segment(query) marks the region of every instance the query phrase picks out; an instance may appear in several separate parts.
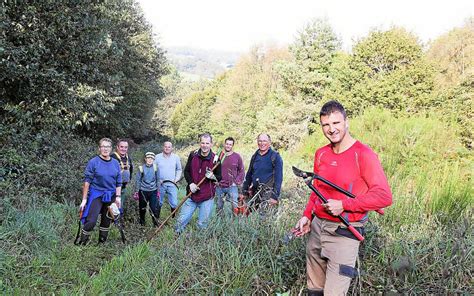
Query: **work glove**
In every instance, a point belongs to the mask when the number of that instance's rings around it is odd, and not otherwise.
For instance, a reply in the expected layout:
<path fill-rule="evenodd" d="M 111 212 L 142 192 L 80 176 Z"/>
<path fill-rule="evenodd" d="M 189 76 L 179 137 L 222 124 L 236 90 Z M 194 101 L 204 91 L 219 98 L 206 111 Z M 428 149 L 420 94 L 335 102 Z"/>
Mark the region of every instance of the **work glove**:
<path fill-rule="evenodd" d="M 139 200 L 139 193 L 137 192 L 136 191 L 133 195 L 133 199 L 137 201 Z"/>
<path fill-rule="evenodd" d="M 116 197 L 115 203 L 120 210 L 121 207 L 121 197 Z"/>
<path fill-rule="evenodd" d="M 215 181 L 217 181 L 217 180 L 214 174 L 211 170 L 207 169 L 206 172 L 205 177 L 208 179 Z"/>
<path fill-rule="evenodd" d="M 84 210 L 85 206 L 87 202 L 87 200 L 82 200 L 81 204 L 80 205 L 80 210 Z"/>
<path fill-rule="evenodd" d="M 213 164 L 216 164 L 219 160 L 219 155 L 217 154 L 216 153 L 213 160 Z"/>
<path fill-rule="evenodd" d="M 193 183 L 192 182 L 189 186 L 190 189 L 192 193 L 196 193 L 200 188 L 195 184 Z"/>

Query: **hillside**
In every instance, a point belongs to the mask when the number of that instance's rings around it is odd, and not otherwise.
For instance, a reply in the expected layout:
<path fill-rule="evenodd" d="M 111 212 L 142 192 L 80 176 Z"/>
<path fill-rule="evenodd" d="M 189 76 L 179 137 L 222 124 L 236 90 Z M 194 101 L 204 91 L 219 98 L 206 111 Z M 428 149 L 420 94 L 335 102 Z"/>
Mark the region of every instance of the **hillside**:
<path fill-rule="evenodd" d="M 169 47 L 171 48 L 166 48 L 167 54 L 166 54 L 170 62 L 186 77 L 192 80 L 203 78 L 212 79 L 217 75 L 233 67 L 238 58 L 242 54 L 235 52 L 229 52 L 214 50 L 207 50 L 188 47 Z"/>

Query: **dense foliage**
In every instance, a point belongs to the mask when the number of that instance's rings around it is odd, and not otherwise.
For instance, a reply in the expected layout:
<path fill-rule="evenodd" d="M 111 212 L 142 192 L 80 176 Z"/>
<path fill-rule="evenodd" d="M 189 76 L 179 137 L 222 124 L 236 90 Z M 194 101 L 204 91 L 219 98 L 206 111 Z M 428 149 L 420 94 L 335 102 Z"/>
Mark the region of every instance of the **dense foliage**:
<path fill-rule="evenodd" d="M 165 61 L 162 50 L 155 46 L 150 27 L 145 21 L 142 13 L 134 1 L 113 1 L 85 3 L 66 1 L 55 1 L 54 5 L 44 2 L 33 2 L 29 3 L 12 1 L 6 3 L 6 7 L 2 10 L 2 37 L 0 46 L 1 62 L 0 80 L 2 103 L 0 111 L 3 124 L 20 128 L 28 128 L 35 132 L 46 129 L 72 131 L 82 134 L 109 135 L 123 136 L 133 134 L 142 135 L 146 132 L 142 127 L 148 125 L 155 102 L 163 94 L 157 79 L 165 73 Z"/>

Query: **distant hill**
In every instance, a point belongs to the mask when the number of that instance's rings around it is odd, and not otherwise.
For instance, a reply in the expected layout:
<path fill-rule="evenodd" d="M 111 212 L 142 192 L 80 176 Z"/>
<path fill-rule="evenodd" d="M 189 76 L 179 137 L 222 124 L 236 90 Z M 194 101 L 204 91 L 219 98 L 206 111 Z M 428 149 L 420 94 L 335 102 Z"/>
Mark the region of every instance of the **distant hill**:
<path fill-rule="evenodd" d="M 204 78 L 211 79 L 215 78 L 219 74 L 233 67 L 241 54 L 237 52 L 229 52 L 213 50 L 208 50 L 185 47 L 171 47 L 167 48 L 167 56 L 171 63 L 176 66 L 179 72 L 182 72 L 186 77 L 190 77 L 194 79 Z"/>

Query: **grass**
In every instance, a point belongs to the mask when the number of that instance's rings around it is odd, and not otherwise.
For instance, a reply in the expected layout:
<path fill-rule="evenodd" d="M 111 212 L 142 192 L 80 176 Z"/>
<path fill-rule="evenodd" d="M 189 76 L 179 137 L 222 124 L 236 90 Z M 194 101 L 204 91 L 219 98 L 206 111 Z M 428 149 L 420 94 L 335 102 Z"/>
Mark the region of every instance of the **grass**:
<path fill-rule="evenodd" d="M 146 242 L 146 237 L 153 229 L 135 224 L 136 206 L 129 197 L 130 217 L 126 230 L 129 242 L 126 246 L 122 245 L 118 231 L 113 227 L 108 243 L 96 247 L 97 229 L 92 239 L 93 243 L 85 247 L 79 247 L 72 244 L 77 228 L 76 208 L 70 203 L 58 203 L 56 197 L 34 195 L 33 187 L 17 198 L 12 193 L 22 188 L 13 184 L 5 188 L 6 195 L 1 206 L 0 243 L 0 291 L 6 294 L 154 294 L 170 295 L 181 294 L 198 294 L 273 295 L 277 293 L 299 294 L 305 286 L 305 239 L 286 240 L 285 235 L 301 214 L 309 194 L 304 184 L 291 174 L 291 164 L 306 170 L 311 170 L 314 148 L 325 144 L 324 137 L 314 134 L 292 151 L 281 151 L 284 162 L 283 200 L 278 213 L 273 219 L 262 220 L 255 214 L 247 218 L 215 217 L 205 231 L 198 231 L 193 220 L 181 236 L 176 237 L 172 228 L 174 220 L 150 242 Z M 446 128 L 446 124 L 432 117 L 396 118 L 382 112 L 369 111 L 361 118 L 350 122 L 355 136 L 371 146 L 379 155 L 392 188 L 394 203 L 383 217 L 371 212 L 366 239 L 360 252 L 362 276 L 350 287 L 351 294 L 397 293 L 410 295 L 427 294 L 474 294 L 473 189 L 472 178 L 473 158 L 472 151 L 466 150 L 451 131 L 457 128 Z M 144 149 L 158 151 L 161 145 L 150 143 L 133 153 L 137 165 Z M 254 150 L 250 147 L 244 147 L 246 164 Z M 161 218 L 169 215 L 169 208 L 165 202 Z M 184 160 L 188 150 L 178 151 Z M 37 201 L 30 204 L 25 203 L 28 199 Z M 184 185 L 179 194 L 184 195 Z"/>

